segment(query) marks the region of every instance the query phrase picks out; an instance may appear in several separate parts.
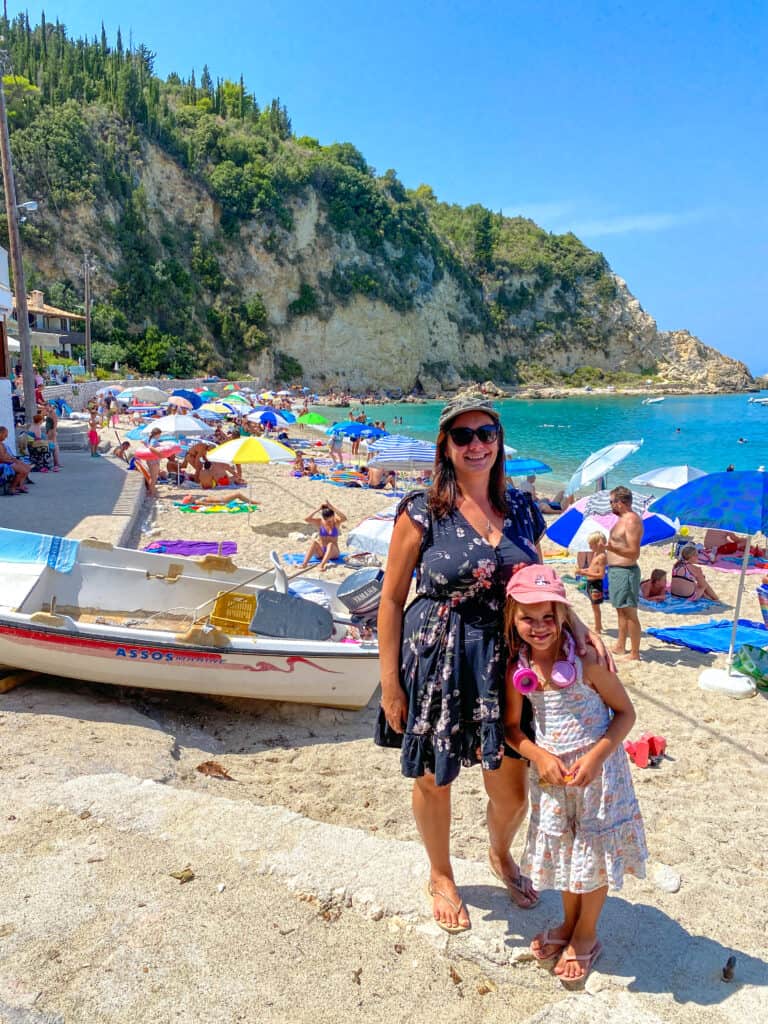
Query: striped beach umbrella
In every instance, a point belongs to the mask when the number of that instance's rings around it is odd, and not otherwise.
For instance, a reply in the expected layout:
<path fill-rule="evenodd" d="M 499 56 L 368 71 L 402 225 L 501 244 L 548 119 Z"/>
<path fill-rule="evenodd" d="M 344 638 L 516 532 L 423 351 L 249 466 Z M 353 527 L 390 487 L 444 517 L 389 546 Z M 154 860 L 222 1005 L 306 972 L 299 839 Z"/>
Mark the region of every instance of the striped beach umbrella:
<path fill-rule="evenodd" d="M 388 469 L 407 468 L 433 468 L 437 446 L 430 442 L 398 435 L 390 435 L 369 443 L 369 450 L 374 454 L 368 463 L 373 466 Z"/>

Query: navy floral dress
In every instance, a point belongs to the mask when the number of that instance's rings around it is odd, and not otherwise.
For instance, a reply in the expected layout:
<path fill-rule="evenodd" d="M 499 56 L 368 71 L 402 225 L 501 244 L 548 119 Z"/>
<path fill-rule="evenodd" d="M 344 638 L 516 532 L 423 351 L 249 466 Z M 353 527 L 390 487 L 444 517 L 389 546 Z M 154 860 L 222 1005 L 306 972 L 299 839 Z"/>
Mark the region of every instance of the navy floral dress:
<path fill-rule="evenodd" d="M 404 611 L 400 679 L 409 701 L 408 721 L 402 741 L 401 765 L 404 776 L 415 778 L 432 772 L 438 785 L 450 784 L 458 775 L 461 767 L 481 763 L 485 769 L 498 769 L 504 754 L 504 734 L 500 696 L 504 667 L 502 627 L 504 588 L 516 564 L 540 561 L 535 546 L 546 528 L 541 514 L 529 495 L 510 487 L 501 540 L 496 548 L 477 532 L 458 510 L 438 520 L 428 510 L 426 491 L 412 492 L 402 501 L 397 514 L 405 513 L 424 531 L 416 584 L 416 597 Z"/>

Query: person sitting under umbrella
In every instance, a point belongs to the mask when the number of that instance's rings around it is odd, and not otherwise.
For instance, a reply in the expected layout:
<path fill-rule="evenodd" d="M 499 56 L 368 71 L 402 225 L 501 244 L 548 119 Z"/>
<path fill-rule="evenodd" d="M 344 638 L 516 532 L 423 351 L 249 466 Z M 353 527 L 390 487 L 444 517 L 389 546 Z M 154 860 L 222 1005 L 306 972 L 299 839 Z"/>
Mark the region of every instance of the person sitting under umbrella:
<path fill-rule="evenodd" d="M 706 597 L 713 601 L 721 600 L 708 583 L 701 568 L 697 563 L 697 549 L 695 544 L 689 543 L 682 548 L 679 559 L 675 563 L 671 571 L 670 591 L 673 596 L 694 600 Z"/>

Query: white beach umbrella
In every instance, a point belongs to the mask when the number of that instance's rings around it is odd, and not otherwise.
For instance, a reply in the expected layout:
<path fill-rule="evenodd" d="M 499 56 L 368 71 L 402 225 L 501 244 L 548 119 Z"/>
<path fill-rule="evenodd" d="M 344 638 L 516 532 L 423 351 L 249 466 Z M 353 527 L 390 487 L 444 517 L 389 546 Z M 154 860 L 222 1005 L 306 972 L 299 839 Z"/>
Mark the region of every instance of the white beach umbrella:
<path fill-rule="evenodd" d="M 611 444 L 590 455 L 578 468 L 571 478 L 566 488 L 566 493 L 571 494 L 588 485 L 604 477 L 623 460 L 638 450 L 643 445 L 643 439 L 635 441 L 622 441 Z"/>
<path fill-rule="evenodd" d="M 149 385 L 137 385 L 137 386 L 125 389 L 118 394 L 117 399 L 120 402 L 129 403 L 135 399 L 142 401 L 161 404 L 169 399 L 168 393 L 155 386 Z"/>
<path fill-rule="evenodd" d="M 630 484 L 655 487 L 673 491 L 691 481 L 707 475 L 704 471 L 690 465 L 684 464 L 654 469 L 634 477 L 630 480 Z"/>
<path fill-rule="evenodd" d="M 167 416 L 152 420 L 140 430 L 143 436 L 148 437 L 152 431 L 159 428 L 163 435 L 187 436 L 211 433 L 211 429 L 198 419 L 186 414 L 176 414 Z"/>
<path fill-rule="evenodd" d="M 390 507 L 372 516 L 366 518 L 348 533 L 347 542 L 348 549 L 352 550 L 386 556 L 390 545 L 395 519 L 395 515 L 399 502 L 397 502 Z"/>
<path fill-rule="evenodd" d="M 373 456 L 369 461 L 369 465 L 376 467 L 389 469 L 406 468 L 432 468 L 434 464 L 436 446 L 432 443 L 397 435 L 391 435 L 369 443 L 369 450 L 373 450 Z"/>

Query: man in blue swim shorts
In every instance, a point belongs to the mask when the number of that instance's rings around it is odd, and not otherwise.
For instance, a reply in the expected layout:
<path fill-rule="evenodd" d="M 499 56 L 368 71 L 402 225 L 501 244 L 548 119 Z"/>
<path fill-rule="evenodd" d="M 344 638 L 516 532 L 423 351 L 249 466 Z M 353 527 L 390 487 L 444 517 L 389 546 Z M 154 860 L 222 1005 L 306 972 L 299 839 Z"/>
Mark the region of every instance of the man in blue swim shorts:
<path fill-rule="evenodd" d="M 609 598 L 618 615 L 618 640 L 612 651 L 619 655 L 626 655 L 627 638 L 630 644 L 629 660 L 640 660 L 640 646 L 641 628 L 638 615 L 639 593 L 641 574 L 638 561 L 643 530 L 641 517 L 632 510 L 632 493 L 627 487 L 616 487 L 611 492 L 611 510 L 618 518 L 611 531 L 606 548 L 608 572 Z"/>

